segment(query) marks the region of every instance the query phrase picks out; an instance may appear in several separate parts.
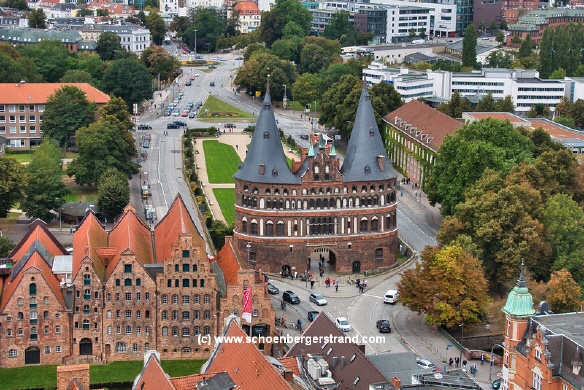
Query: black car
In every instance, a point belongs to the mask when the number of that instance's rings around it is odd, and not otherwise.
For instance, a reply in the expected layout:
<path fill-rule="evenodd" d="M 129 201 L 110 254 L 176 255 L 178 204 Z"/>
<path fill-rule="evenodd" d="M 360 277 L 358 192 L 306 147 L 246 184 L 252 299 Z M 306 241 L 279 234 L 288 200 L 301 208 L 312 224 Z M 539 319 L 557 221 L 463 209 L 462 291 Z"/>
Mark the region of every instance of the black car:
<path fill-rule="evenodd" d="M 179 129 L 180 127 L 181 126 L 175 123 L 168 123 L 167 125 L 167 129 Z"/>
<path fill-rule="evenodd" d="M 215 86 L 215 82 L 210 82 L 210 86 L 212 87 Z"/>
<path fill-rule="evenodd" d="M 308 140 L 309 139 L 309 135 L 307 134 L 302 134 L 301 133 L 300 138 L 304 140 Z"/>
<path fill-rule="evenodd" d="M 191 80 L 187 80 L 185 84 L 187 86 L 191 86 L 192 84 Z"/>
<path fill-rule="evenodd" d="M 387 320 L 379 320 L 376 322 L 376 326 L 379 332 L 382 333 L 391 333 L 391 326 L 389 321 Z"/>
<path fill-rule="evenodd" d="M 183 121 L 177 121 L 179 120 L 173 122 L 173 123 L 179 126 L 187 126 L 187 123 Z"/>
<path fill-rule="evenodd" d="M 314 321 L 319 314 L 321 312 L 317 311 L 310 311 L 307 313 L 307 317 L 309 321 L 310 322 Z"/>
<path fill-rule="evenodd" d="M 270 283 L 268 283 L 267 288 L 269 294 L 274 295 L 279 294 L 279 289 Z"/>
<path fill-rule="evenodd" d="M 293 292 L 289 290 L 288 290 L 283 293 L 283 301 L 288 302 L 292 304 L 299 304 L 300 302 L 298 295 Z"/>
<path fill-rule="evenodd" d="M 147 124 L 139 124 L 137 128 L 139 130 L 150 130 L 153 128 Z"/>

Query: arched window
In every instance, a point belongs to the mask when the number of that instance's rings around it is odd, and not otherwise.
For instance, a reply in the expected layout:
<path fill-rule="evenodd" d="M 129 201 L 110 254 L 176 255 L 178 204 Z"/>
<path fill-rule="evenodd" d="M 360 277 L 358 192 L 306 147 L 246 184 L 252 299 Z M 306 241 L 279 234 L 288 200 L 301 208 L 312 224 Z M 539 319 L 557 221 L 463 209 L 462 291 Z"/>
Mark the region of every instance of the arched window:
<path fill-rule="evenodd" d="M 31 283 L 29 286 L 29 295 L 32 296 L 36 296 L 36 285 L 35 283 Z"/>
<path fill-rule="evenodd" d="M 247 233 L 247 228 L 248 230 L 247 224 L 247 220 L 244 218 L 242 221 L 242 225 L 241 230 L 243 234 Z"/>
<path fill-rule="evenodd" d="M 366 218 L 362 218 L 360 222 L 360 232 L 363 233 L 367 233 L 368 223 L 368 222 Z"/>
<path fill-rule="evenodd" d="M 258 202 L 256 197 L 253 197 L 252 202 L 252 208 L 257 208 Z"/>
<path fill-rule="evenodd" d="M 319 197 L 316 201 L 316 207 L 317 209 L 321 209 L 322 207 L 322 202 L 320 198 Z"/>
<path fill-rule="evenodd" d="M 251 223 L 251 235 L 257 235 L 258 233 L 258 226 L 256 221 L 254 219 Z"/>
<path fill-rule="evenodd" d="M 162 327 L 162 336 L 168 336 L 168 327 Z"/>
<path fill-rule="evenodd" d="M 177 336 L 179 335 L 179 331 L 178 327 L 173 327 L 172 330 L 172 336 Z"/>
<path fill-rule="evenodd" d="M 265 229 L 265 235 L 269 237 L 271 237 L 274 235 L 274 231 L 273 222 L 270 220 L 266 222 Z"/>
<path fill-rule="evenodd" d="M 127 348 L 126 344 L 122 342 L 118 342 L 116 345 L 116 353 L 123 353 L 127 352 Z"/>
<path fill-rule="evenodd" d="M 324 198 L 326 199 L 323 199 L 322 207 L 326 209 L 327 208 L 329 207 L 328 203 L 328 199 Z"/>
<path fill-rule="evenodd" d="M 267 209 L 271 209 L 272 207 L 272 203 L 271 199 L 268 198 L 266 201 L 266 207 Z"/>
<path fill-rule="evenodd" d="M 285 235 L 284 231 L 285 226 L 283 221 L 278 221 L 276 231 L 276 236 L 281 237 Z"/>
<path fill-rule="evenodd" d="M 377 218 L 373 218 L 371 221 L 371 231 L 374 232 L 378 232 L 378 220 Z"/>
<path fill-rule="evenodd" d="M 386 230 L 388 230 L 388 231 L 392 229 L 392 220 L 391 215 L 387 215 L 386 218 Z"/>

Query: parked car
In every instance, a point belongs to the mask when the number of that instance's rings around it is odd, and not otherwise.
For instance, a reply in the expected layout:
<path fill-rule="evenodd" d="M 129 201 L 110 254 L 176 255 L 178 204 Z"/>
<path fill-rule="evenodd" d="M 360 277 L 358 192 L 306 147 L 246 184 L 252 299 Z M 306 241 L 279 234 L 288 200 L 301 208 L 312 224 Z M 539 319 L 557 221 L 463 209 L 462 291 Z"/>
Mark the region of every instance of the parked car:
<path fill-rule="evenodd" d="M 215 65 L 210 65 L 209 64 L 208 69 L 215 69 L 218 67 Z"/>
<path fill-rule="evenodd" d="M 189 110 L 187 109 L 185 110 L 183 110 L 181 116 L 183 117 L 187 117 L 189 114 Z"/>
<path fill-rule="evenodd" d="M 196 112 L 192 111 L 193 112 L 190 112 L 188 117 L 191 118 L 195 118 L 196 116 Z"/>
<path fill-rule="evenodd" d="M 308 311 L 307 316 L 307 317 L 309 321 L 310 322 L 314 321 L 319 314 L 321 312 L 317 311 Z"/>
<path fill-rule="evenodd" d="M 151 138 L 151 134 L 149 133 L 145 133 L 143 137 L 144 140 L 149 140 L 150 142 Z"/>
<path fill-rule="evenodd" d="M 337 327 L 337 328 L 344 332 L 349 331 L 351 331 L 352 328 L 348 320 L 344 317 L 338 317 L 335 319 L 335 323 Z"/>
<path fill-rule="evenodd" d="M 301 133 L 300 138 L 304 140 L 308 140 L 309 139 L 309 135 L 307 134 L 302 134 Z"/>
<path fill-rule="evenodd" d="M 176 117 L 180 115 L 180 112 L 177 110 L 179 109 L 173 111 L 172 116 Z"/>
<path fill-rule="evenodd" d="M 376 322 L 376 326 L 379 332 L 382 333 L 391 333 L 391 326 L 389 320 L 379 320 Z"/>
<path fill-rule="evenodd" d="M 201 75 L 199 73 L 195 73 L 194 75 L 195 77 L 199 77 Z"/>
<path fill-rule="evenodd" d="M 328 302 L 324 297 L 322 294 L 316 293 L 311 293 L 309 296 L 309 300 L 319 306 L 326 305 L 328 304 Z"/>
<path fill-rule="evenodd" d="M 191 86 L 192 85 L 192 81 L 191 80 L 187 80 L 185 84 L 187 86 Z"/>
<path fill-rule="evenodd" d="M 399 293 L 397 290 L 393 289 L 387 291 L 384 296 L 384 303 L 394 304 L 398 301 Z"/>
<path fill-rule="evenodd" d="M 203 59 L 203 56 L 201 55 L 197 55 L 196 54 L 195 59 Z"/>
<path fill-rule="evenodd" d="M 194 74 L 193 76 L 192 74 L 189 79 L 190 80 L 194 80 L 195 78 Z"/>
<path fill-rule="evenodd" d="M 150 130 L 153 128 L 147 124 L 139 124 L 137 128 L 139 130 Z"/>
<path fill-rule="evenodd" d="M 223 126 L 226 128 L 236 128 L 236 125 L 232 123 L 227 123 Z"/>
<path fill-rule="evenodd" d="M 299 304 L 300 302 L 298 295 L 293 292 L 289 290 L 288 290 L 283 293 L 283 301 L 288 302 L 292 304 Z"/>
<path fill-rule="evenodd" d="M 202 107 L 203 103 L 200 101 L 199 101 L 195 104 L 195 108 L 198 109 L 201 107 Z"/>
<path fill-rule="evenodd" d="M 170 116 L 172 112 L 172 110 L 166 110 L 164 114 L 164 116 Z"/>
<path fill-rule="evenodd" d="M 215 82 L 211 81 L 210 84 L 211 87 L 215 86 Z"/>
<path fill-rule="evenodd" d="M 274 295 L 279 294 L 279 289 L 270 283 L 268 283 L 267 288 L 269 294 Z"/>
<path fill-rule="evenodd" d="M 147 139 L 143 141 L 143 148 L 149 148 L 150 142 L 150 140 L 147 140 Z"/>
<path fill-rule="evenodd" d="M 178 121 L 174 121 L 173 123 L 179 126 L 183 126 L 181 127 L 187 126 L 187 123 L 183 121 L 177 120 Z"/>
<path fill-rule="evenodd" d="M 429 369 L 433 371 L 434 371 L 436 366 L 430 361 L 425 359 L 417 358 L 416 357 L 416 362 L 419 368 L 425 369 Z"/>
<path fill-rule="evenodd" d="M 168 123 L 167 125 L 167 129 L 178 129 L 181 127 L 178 124 L 174 123 Z"/>
<path fill-rule="evenodd" d="M 235 60 L 243 60 L 244 58 L 240 56 L 238 57 L 236 57 Z"/>

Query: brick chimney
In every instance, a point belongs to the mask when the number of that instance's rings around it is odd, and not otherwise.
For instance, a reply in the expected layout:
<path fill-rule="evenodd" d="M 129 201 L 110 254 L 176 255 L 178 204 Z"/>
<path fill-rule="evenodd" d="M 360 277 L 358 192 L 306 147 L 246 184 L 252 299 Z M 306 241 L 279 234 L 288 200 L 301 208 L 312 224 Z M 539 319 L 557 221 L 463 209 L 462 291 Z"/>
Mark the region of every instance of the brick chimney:
<path fill-rule="evenodd" d="M 365 354 L 365 344 L 359 344 L 357 345 L 360 351 L 364 354 Z"/>
<path fill-rule="evenodd" d="M 401 388 L 401 381 L 397 376 L 393 376 L 392 379 L 392 383 L 395 388 Z"/>
<path fill-rule="evenodd" d="M 90 383 L 90 369 L 88 364 L 78 364 L 80 365 L 58 366 L 57 369 L 57 390 L 66 390 L 69 386 L 74 380 L 78 382 L 81 388 L 85 389 L 89 389 Z"/>
<path fill-rule="evenodd" d="M 290 370 L 284 370 L 283 376 L 285 380 L 289 383 L 292 383 L 293 381 L 293 372 Z"/>

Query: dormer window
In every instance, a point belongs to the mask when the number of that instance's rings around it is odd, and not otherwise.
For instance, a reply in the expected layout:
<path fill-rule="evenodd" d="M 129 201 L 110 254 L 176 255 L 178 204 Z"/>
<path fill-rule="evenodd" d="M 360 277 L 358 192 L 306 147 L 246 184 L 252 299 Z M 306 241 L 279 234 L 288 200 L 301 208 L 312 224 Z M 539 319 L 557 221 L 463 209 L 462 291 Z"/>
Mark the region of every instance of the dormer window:
<path fill-rule="evenodd" d="M 278 170 L 275 168 L 273 168 L 272 173 L 273 176 L 278 176 Z"/>
<path fill-rule="evenodd" d="M 265 139 L 269 139 L 269 135 L 268 131 L 265 131 L 263 134 L 263 138 Z"/>
<path fill-rule="evenodd" d="M 369 174 L 371 173 L 371 169 L 369 165 L 365 166 L 364 170 L 365 174 Z"/>

